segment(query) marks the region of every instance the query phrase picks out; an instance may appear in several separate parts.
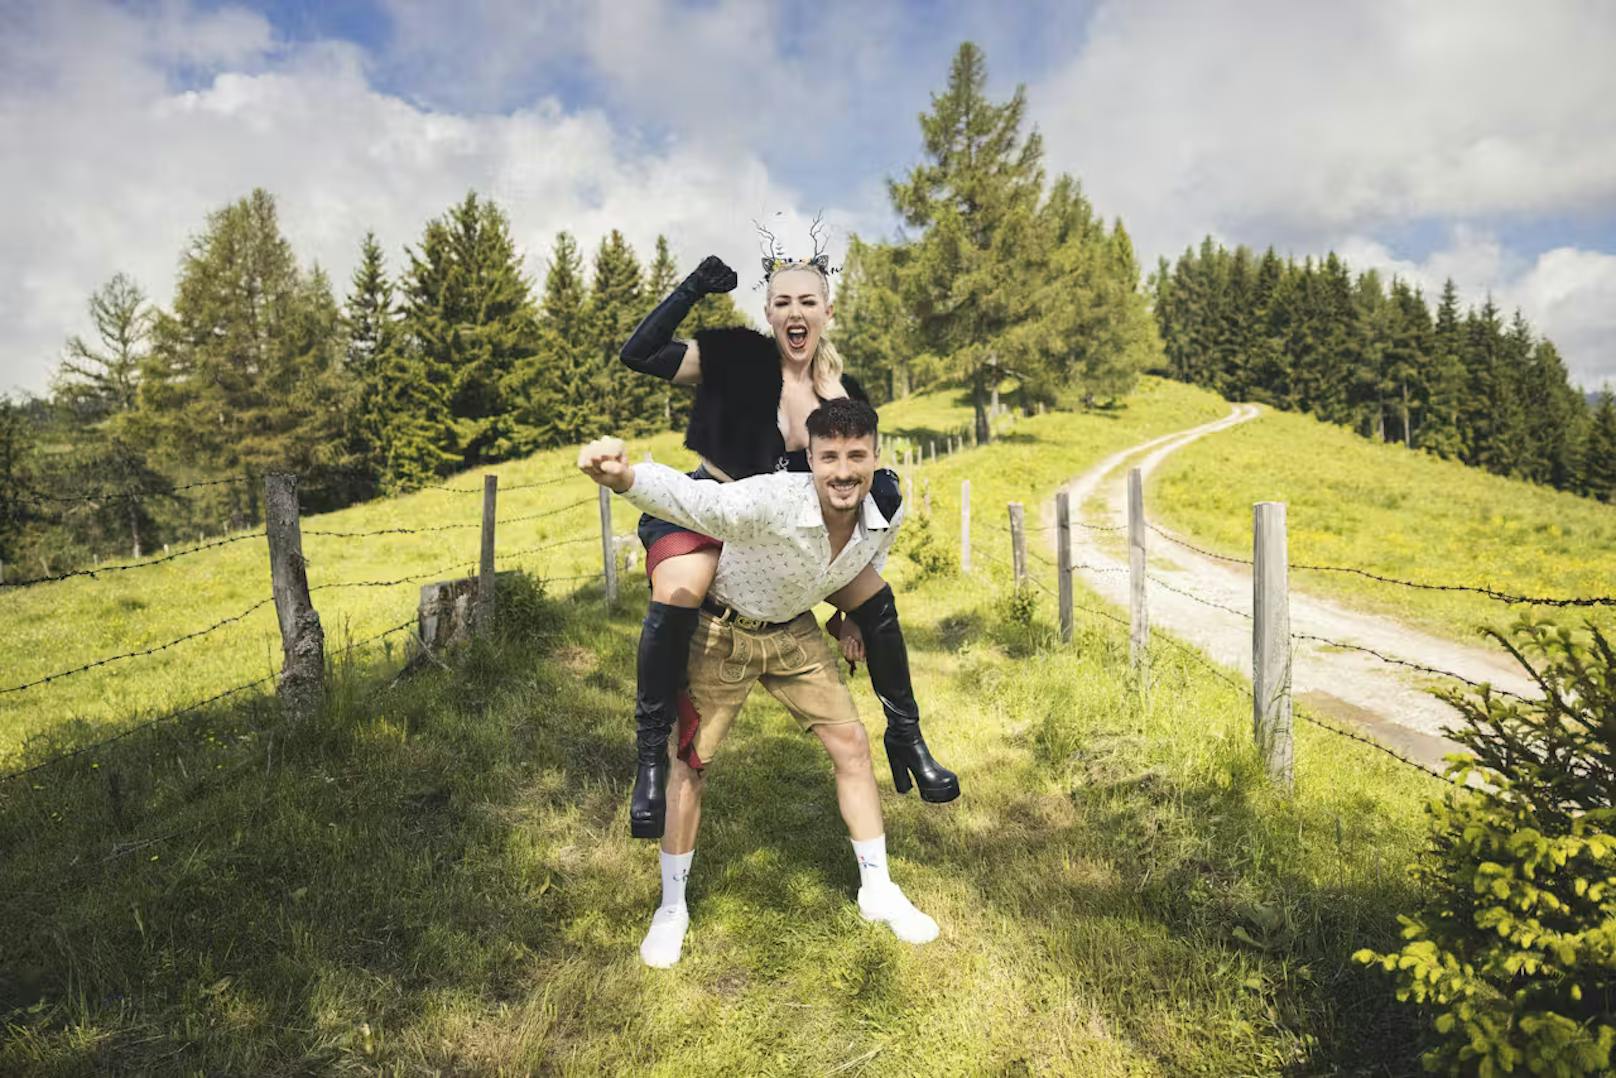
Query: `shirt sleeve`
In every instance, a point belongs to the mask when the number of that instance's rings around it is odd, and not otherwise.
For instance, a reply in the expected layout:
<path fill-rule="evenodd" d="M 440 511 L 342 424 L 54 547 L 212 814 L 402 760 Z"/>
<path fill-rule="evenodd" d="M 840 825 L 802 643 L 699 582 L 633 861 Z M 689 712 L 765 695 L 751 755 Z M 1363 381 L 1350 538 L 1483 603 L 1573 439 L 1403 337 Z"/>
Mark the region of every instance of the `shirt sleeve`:
<path fill-rule="evenodd" d="M 878 573 L 883 571 L 890 551 L 895 542 L 899 527 L 905 518 L 907 510 L 907 504 L 902 504 L 889 523 L 889 527 L 885 531 L 878 543 L 876 550 L 871 558 L 870 564 Z"/>
<path fill-rule="evenodd" d="M 696 480 L 666 465 L 646 462 L 634 464 L 634 483 L 622 496 L 646 513 L 726 542 L 751 540 L 770 529 L 773 500 L 759 489 L 759 480 L 766 481 L 773 477 L 761 476 L 729 483 Z"/>

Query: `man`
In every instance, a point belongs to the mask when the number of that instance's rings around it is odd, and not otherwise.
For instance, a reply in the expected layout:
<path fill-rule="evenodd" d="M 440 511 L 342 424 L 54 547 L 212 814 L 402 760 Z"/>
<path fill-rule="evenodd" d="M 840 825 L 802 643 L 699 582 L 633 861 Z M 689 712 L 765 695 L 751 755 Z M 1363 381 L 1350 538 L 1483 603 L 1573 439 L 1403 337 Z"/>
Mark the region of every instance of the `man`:
<path fill-rule="evenodd" d="M 667 818 L 661 848 L 663 894 L 640 952 L 646 964 L 661 968 L 677 963 L 689 921 L 684 894 L 699 822 L 704 773 L 754 683 L 760 681 L 825 747 L 833 763 L 838 802 L 861 871 L 858 907 L 865 920 L 886 922 L 900 939 L 921 944 L 937 937 L 937 923 L 912 905 L 888 874 L 883 825 L 868 740 L 830 648 L 809 610 L 828 597 L 851 610 L 885 587 L 878 574 L 903 516 L 901 507 L 889 522 L 869 493 L 877 462 L 877 418 L 869 404 L 844 398 L 827 401 L 808 418 L 810 474 L 779 472 L 729 483 L 696 481 L 664 465 L 630 463 L 619 439 L 599 439 L 580 451 L 579 468 L 644 511 L 724 541 L 724 549 L 691 646 L 688 692 L 681 698 L 678 744 L 667 789 Z"/>

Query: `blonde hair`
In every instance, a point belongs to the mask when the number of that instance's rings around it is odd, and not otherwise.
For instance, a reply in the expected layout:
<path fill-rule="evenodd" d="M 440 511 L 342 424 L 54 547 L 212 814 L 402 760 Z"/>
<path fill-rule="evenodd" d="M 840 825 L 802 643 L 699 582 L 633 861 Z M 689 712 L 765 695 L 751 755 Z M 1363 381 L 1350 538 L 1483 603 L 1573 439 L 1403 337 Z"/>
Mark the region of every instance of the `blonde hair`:
<path fill-rule="evenodd" d="M 838 350 L 822 331 L 809 365 L 809 373 L 817 396 L 825 400 L 847 396 L 841 380 L 846 365 Z M 830 287 L 828 277 L 810 262 L 780 262 L 768 276 L 765 303 L 773 302 L 773 279 L 780 274 L 793 270 L 811 270 L 818 275 L 821 285 L 821 293 L 828 307 L 830 300 Z"/>

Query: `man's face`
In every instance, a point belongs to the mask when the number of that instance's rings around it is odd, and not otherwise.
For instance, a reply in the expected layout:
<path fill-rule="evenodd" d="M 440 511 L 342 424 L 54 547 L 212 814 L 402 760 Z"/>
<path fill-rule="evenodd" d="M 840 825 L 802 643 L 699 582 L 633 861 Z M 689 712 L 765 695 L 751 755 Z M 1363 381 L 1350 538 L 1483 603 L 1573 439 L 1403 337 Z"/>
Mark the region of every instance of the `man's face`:
<path fill-rule="evenodd" d="M 858 437 L 840 437 L 812 438 L 809 448 L 810 465 L 822 510 L 827 517 L 855 512 L 870 489 L 877 462 L 874 434 Z"/>

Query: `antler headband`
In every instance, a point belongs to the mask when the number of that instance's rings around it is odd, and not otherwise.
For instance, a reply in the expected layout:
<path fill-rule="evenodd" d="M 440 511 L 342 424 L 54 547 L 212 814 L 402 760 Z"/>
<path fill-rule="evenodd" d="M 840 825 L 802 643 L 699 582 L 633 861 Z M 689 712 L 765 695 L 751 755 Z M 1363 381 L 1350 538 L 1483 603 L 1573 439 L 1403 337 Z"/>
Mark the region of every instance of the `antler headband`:
<path fill-rule="evenodd" d="M 828 253 L 821 248 L 829 236 L 823 224 L 823 210 L 810 225 L 809 234 L 814 244 L 814 253 L 808 260 L 794 260 L 786 257 L 778 240 L 771 231 L 755 220 L 754 224 L 761 236 L 767 240 L 762 263 L 765 275 L 762 283 L 766 283 L 776 273 L 793 268 L 814 268 L 827 277 L 839 271 L 841 267 L 830 267 Z"/>

